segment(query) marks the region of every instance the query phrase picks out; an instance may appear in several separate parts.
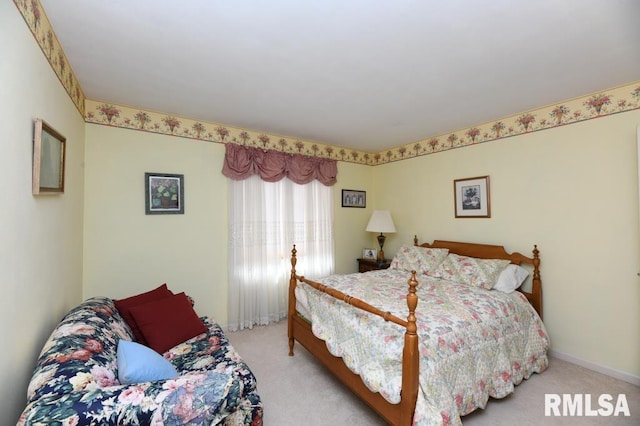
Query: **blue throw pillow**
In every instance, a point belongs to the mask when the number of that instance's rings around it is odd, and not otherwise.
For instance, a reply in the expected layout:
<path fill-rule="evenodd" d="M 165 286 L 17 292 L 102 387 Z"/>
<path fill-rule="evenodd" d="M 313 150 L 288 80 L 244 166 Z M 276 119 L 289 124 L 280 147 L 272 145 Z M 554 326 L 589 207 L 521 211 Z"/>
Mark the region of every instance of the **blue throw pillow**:
<path fill-rule="evenodd" d="M 175 378 L 179 375 L 171 363 L 156 352 L 150 348 L 138 343 L 120 339 L 118 344 L 117 353 L 118 377 L 121 384 L 131 384 Z"/>

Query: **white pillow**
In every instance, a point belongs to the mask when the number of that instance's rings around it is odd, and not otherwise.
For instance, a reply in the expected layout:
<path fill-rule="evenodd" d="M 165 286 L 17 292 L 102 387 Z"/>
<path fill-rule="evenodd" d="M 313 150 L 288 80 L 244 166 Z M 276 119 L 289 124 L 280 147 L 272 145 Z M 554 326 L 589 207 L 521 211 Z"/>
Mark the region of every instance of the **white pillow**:
<path fill-rule="evenodd" d="M 529 272 L 524 268 L 514 264 L 509 264 L 500 274 L 496 283 L 493 288 L 506 293 L 510 293 L 519 288 L 528 276 Z"/>

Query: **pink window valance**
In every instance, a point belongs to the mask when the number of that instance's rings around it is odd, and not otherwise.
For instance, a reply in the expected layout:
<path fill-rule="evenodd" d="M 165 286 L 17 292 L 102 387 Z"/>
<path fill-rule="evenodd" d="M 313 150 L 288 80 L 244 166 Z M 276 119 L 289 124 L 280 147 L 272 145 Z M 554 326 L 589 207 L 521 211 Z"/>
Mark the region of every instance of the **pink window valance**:
<path fill-rule="evenodd" d="M 259 148 L 227 143 L 224 163 L 222 171 L 223 175 L 235 180 L 243 180 L 255 174 L 259 175 L 261 179 L 270 182 L 276 182 L 286 177 L 298 184 L 306 184 L 316 179 L 326 186 L 332 186 L 337 182 L 337 161 L 335 160 L 288 153 L 272 150 L 264 150 Z"/>

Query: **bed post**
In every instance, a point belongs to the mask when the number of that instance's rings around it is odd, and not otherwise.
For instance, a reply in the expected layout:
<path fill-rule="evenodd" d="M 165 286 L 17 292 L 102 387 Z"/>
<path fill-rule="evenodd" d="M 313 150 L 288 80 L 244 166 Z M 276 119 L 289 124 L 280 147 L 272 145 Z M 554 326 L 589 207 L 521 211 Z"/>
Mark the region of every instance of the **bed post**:
<path fill-rule="evenodd" d="M 534 245 L 533 254 L 533 267 L 534 265 L 532 284 L 532 294 L 536 297 L 533 304 L 541 319 L 543 319 L 542 289 L 541 284 L 541 280 L 539 268 L 540 263 L 539 252 L 536 245 Z"/>
<path fill-rule="evenodd" d="M 418 304 L 418 297 L 416 293 L 416 289 L 418 282 L 416 279 L 416 272 L 412 270 L 412 275 L 408 282 L 409 286 L 409 291 L 407 295 L 407 305 L 409 310 L 405 335 L 405 340 L 403 352 L 402 373 L 401 410 L 400 425 L 411 425 L 413 420 L 413 415 L 418 395 L 419 381 L 419 363 L 418 340 L 416 320 L 415 312 Z"/>
<path fill-rule="evenodd" d="M 296 270 L 295 268 L 297 261 L 296 255 L 297 251 L 294 243 L 291 253 L 291 273 L 289 287 L 288 312 L 288 328 L 289 350 L 289 356 L 293 356 L 294 341 L 293 330 L 293 319 L 296 313 L 296 309 L 295 290 L 297 282 L 296 277 Z"/>

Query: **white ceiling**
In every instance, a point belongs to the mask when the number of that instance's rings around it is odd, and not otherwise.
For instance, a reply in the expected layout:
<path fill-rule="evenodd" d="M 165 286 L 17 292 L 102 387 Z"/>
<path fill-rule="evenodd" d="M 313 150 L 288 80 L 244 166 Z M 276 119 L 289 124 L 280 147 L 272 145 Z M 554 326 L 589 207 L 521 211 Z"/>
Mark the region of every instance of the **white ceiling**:
<path fill-rule="evenodd" d="M 40 0 L 87 98 L 294 138 L 376 152 L 640 80 L 640 0 L 632 0 L 288 0 L 107 0 Z"/>

